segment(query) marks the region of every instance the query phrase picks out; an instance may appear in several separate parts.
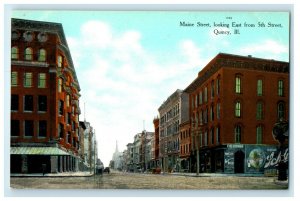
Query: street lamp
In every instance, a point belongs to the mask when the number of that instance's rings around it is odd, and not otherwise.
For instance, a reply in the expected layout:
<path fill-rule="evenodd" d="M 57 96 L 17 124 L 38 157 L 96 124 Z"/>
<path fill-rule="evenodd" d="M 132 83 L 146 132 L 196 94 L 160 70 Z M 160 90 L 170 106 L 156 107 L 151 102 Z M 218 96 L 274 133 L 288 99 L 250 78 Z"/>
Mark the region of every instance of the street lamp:
<path fill-rule="evenodd" d="M 287 169 L 287 165 L 285 161 L 284 160 L 284 151 L 285 147 L 284 143 L 287 138 L 288 140 L 289 132 L 289 126 L 287 121 L 284 121 L 281 117 L 280 121 L 274 124 L 272 134 L 274 139 L 278 141 L 279 143 L 279 147 L 280 161 L 278 164 L 278 179 L 279 181 L 283 181 L 287 180 L 287 172 L 286 174 Z"/>

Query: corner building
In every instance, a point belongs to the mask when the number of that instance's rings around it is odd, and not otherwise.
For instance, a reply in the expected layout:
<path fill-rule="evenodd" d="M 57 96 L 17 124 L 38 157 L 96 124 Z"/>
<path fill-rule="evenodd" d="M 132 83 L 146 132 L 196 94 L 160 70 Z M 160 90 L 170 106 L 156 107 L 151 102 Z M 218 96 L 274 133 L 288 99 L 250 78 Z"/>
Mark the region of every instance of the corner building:
<path fill-rule="evenodd" d="M 191 161 L 192 171 L 195 172 L 197 160 L 196 149 L 200 152 L 198 160 L 200 172 L 248 173 L 269 174 L 275 173 L 278 160 L 278 142 L 272 138 L 272 130 L 275 123 L 282 119 L 288 121 L 289 113 L 289 63 L 285 62 L 258 58 L 220 53 L 214 58 L 199 72 L 197 77 L 184 91 L 189 94 L 189 103 L 191 138 Z M 288 160 L 288 148 L 285 152 L 285 160 Z"/>
<path fill-rule="evenodd" d="M 58 23 L 35 21 L 19 19 L 12 19 L 11 24 L 11 136 L 11 173 L 53 173 L 71 171 L 78 171 L 81 158 L 79 152 L 80 137 L 79 128 L 79 118 L 80 110 L 79 106 L 80 88 L 62 25 Z"/>

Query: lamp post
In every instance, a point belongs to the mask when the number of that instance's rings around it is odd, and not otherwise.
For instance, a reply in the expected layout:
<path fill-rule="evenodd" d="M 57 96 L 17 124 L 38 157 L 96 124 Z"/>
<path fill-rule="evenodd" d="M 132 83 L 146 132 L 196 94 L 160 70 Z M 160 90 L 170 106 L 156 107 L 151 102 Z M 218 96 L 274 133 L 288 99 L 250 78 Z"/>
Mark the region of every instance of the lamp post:
<path fill-rule="evenodd" d="M 284 151 L 285 147 L 284 143 L 287 138 L 288 140 L 289 132 L 289 126 L 287 121 L 284 121 L 281 117 L 280 121 L 274 124 L 272 133 L 273 137 L 273 138 L 279 142 L 279 148 L 280 160 L 278 164 L 278 179 L 279 181 L 283 181 L 287 180 L 287 165 L 285 161 L 284 160 Z"/>

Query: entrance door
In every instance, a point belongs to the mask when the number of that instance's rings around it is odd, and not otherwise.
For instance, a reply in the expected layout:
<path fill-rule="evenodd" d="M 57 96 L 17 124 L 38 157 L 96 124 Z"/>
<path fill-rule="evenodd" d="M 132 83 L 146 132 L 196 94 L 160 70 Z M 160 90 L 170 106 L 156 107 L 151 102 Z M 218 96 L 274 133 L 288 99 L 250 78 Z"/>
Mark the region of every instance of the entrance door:
<path fill-rule="evenodd" d="M 244 161 L 245 155 L 243 151 L 240 150 L 238 151 L 234 154 L 234 167 L 235 173 L 244 173 Z"/>

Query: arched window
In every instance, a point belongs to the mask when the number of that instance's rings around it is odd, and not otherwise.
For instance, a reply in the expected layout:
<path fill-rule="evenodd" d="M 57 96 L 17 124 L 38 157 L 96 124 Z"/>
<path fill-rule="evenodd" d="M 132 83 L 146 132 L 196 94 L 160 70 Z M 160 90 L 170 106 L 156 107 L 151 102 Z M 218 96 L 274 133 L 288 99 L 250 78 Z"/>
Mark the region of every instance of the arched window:
<path fill-rule="evenodd" d="M 11 59 L 18 59 L 19 57 L 19 51 L 18 47 L 15 46 L 11 48 Z"/>
<path fill-rule="evenodd" d="M 263 81 L 264 80 L 260 79 L 258 80 L 257 81 L 257 96 L 262 96 L 263 94 Z"/>
<path fill-rule="evenodd" d="M 236 125 L 235 128 L 234 133 L 235 131 L 235 143 L 241 143 L 241 132 L 242 130 L 240 125 Z"/>
<path fill-rule="evenodd" d="M 279 102 L 277 106 L 277 112 L 278 118 L 280 121 L 280 119 L 285 117 L 285 103 L 283 102 Z"/>
<path fill-rule="evenodd" d="M 258 102 L 257 104 L 256 113 L 256 119 L 258 120 L 262 120 L 263 118 L 263 103 L 262 102 Z"/>
<path fill-rule="evenodd" d="M 236 75 L 235 80 L 235 93 L 240 94 L 241 92 L 241 76 L 240 75 Z"/>
<path fill-rule="evenodd" d="M 41 49 L 40 48 L 39 53 L 38 61 L 42 61 L 42 62 L 46 61 L 46 50 L 45 49 Z"/>
<path fill-rule="evenodd" d="M 235 104 L 235 117 L 241 117 L 241 105 L 240 101 L 237 101 Z"/>
<path fill-rule="evenodd" d="M 32 48 L 29 47 L 25 49 L 25 60 L 32 60 L 33 58 L 33 53 Z"/>

